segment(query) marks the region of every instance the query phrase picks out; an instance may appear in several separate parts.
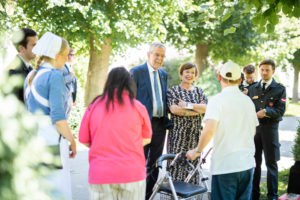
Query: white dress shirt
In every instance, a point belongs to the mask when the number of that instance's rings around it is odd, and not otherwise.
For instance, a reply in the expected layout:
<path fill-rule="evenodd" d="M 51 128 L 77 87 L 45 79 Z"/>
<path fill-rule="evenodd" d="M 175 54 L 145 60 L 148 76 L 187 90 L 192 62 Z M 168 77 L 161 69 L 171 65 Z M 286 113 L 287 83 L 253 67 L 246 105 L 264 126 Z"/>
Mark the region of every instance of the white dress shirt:
<path fill-rule="evenodd" d="M 33 66 L 29 65 L 31 64 L 27 62 L 22 56 L 18 54 L 18 57 L 22 60 L 28 70 L 30 66 L 31 67 Z"/>
<path fill-rule="evenodd" d="M 265 89 L 266 90 L 271 84 L 273 80 L 273 78 L 270 79 L 270 80 L 266 82 Z M 261 83 L 261 87 L 263 87 L 263 83 L 265 83 L 262 79 Z"/>

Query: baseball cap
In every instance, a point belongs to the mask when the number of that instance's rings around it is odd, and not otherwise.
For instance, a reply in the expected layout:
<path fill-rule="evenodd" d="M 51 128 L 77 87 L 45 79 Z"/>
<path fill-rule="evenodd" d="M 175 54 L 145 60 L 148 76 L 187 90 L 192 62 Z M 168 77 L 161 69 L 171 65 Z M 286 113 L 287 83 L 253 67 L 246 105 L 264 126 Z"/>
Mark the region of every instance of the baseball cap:
<path fill-rule="evenodd" d="M 219 71 L 221 76 L 226 79 L 231 80 L 238 80 L 241 76 L 241 71 L 240 66 L 235 63 L 231 61 L 229 61 L 227 62 L 220 67 L 220 71 Z"/>

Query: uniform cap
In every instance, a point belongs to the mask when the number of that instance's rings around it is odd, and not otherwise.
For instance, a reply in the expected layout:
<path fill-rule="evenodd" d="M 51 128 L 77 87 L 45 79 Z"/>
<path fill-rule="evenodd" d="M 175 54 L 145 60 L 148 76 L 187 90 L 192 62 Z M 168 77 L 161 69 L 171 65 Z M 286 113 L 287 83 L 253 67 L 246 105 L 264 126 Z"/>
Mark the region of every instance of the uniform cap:
<path fill-rule="evenodd" d="M 62 40 L 62 38 L 50 32 L 46 32 L 38 41 L 37 43 L 32 50 L 33 53 L 39 56 L 46 56 L 55 59 L 56 55 L 57 54 L 58 54 L 61 48 Z"/>

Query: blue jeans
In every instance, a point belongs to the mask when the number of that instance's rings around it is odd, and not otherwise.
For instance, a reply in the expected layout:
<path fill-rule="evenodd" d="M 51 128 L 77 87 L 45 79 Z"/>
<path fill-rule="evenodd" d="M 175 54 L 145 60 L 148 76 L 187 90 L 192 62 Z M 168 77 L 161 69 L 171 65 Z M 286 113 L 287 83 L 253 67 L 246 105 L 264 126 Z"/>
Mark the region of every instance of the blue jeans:
<path fill-rule="evenodd" d="M 254 168 L 251 168 L 251 169 L 239 172 L 225 174 L 215 175 L 212 176 L 212 188 L 211 199 L 214 200 L 250 200 L 252 195 L 252 185 Z"/>

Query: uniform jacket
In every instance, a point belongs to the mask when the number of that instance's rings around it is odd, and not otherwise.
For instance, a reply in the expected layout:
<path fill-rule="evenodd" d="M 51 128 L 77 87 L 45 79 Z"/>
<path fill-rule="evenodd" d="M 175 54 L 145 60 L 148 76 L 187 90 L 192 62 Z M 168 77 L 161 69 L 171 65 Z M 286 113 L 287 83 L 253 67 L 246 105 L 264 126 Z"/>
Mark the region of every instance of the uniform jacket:
<path fill-rule="evenodd" d="M 70 71 L 69 67 L 65 64 L 62 70 L 63 71 L 63 75 L 65 79 L 66 85 L 67 88 L 69 92 L 71 92 L 73 102 L 77 101 L 76 100 L 77 92 L 77 79 L 74 74 L 73 78 L 70 74 Z"/>
<path fill-rule="evenodd" d="M 286 104 L 286 92 L 285 88 L 282 84 L 278 83 L 273 79 L 269 87 L 263 92 L 262 89 L 261 85 L 261 81 L 251 86 L 248 90 L 248 95 L 252 100 L 255 104 L 256 112 L 262 109 L 266 109 L 266 117 L 259 119 L 260 124 L 277 123 L 282 120 L 282 116 L 284 115 Z"/>
<path fill-rule="evenodd" d="M 250 86 L 251 86 L 257 83 L 258 82 L 254 82 L 251 84 L 250 85 L 246 83 L 243 81 L 242 80 L 241 84 L 238 85 L 240 86 L 238 86 L 241 91 L 245 91 L 243 90 L 246 89 L 248 90 Z"/>
<path fill-rule="evenodd" d="M 8 67 L 9 71 L 8 70 L 9 76 L 16 75 L 21 75 L 23 81 L 21 86 L 20 84 L 20 86 L 13 89 L 13 92 L 17 97 L 20 101 L 24 102 L 24 93 L 23 84 L 25 79 L 28 74 L 33 68 L 31 67 L 27 68 L 27 67 L 20 57 L 17 55 L 14 60 L 10 63 Z"/>

